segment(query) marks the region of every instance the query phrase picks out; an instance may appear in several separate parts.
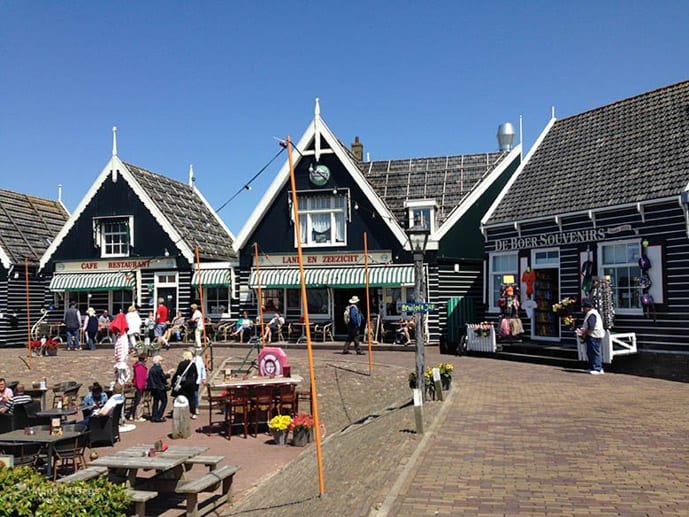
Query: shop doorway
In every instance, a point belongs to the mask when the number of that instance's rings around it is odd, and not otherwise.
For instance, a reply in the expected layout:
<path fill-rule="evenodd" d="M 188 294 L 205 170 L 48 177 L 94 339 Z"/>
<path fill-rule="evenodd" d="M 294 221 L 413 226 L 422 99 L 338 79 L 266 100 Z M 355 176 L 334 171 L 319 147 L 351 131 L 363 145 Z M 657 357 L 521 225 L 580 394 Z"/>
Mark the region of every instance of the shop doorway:
<path fill-rule="evenodd" d="M 356 295 L 359 299 L 358 306 L 365 321 L 366 317 L 366 290 L 362 288 L 360 289 L 357 288 L 353 289 L 333 289 L 334 309 L 334 313 L 333 324 L 334 334 L 345 335 L 347 331 L 343 316 L 345 308 L 349 305 L 349 299 Z"/>
<path fill-rule="evenodd" d="M 560 300 L 559 284 L 559 268 L 545 267 L 547 268 L 540 268 L 534 267 L 536 278 L 534 286 L 534 300 L 537 305 L 534 311 L 534 316 L 532 320 L 532 331 L 531 338 L 535 340 L 552 341 L 559 341 L 560 337 L 560 318 L 552 309 L 552 305 L 556 303 Z"/>

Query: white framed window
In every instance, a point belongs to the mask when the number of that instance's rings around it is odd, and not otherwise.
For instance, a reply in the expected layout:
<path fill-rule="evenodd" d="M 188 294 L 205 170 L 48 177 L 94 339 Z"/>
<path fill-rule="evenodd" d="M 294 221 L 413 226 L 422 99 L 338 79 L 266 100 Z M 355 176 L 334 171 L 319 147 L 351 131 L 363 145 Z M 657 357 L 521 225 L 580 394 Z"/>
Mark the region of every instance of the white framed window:
<path fill-rule="evenodd" d="M 534 267 L 539 267 L 552 266 L 559 267 L 560 261 L 559 249 L 549 249 L 545 250 L 539 250 L 533 251 L 533 261 Z"/>
<path fill-rule="evenodd" d="M 230 315 L 229 309 L 230 305 L 230 289 L 225 286 L 219 286 L 213 287 L 204 288 L 205 298 L 204 296 L 205 312 L 209 317 L 216 318 L 229 317 Z"/>
<path fill-rule="evenodd" d="M 615 310 L 621 313 L 638 313 L 642 312 L 641 299 L 642 290 L 639 284 L 641 271 L 638 263 L 641 252 L 641 243 L 637 240 L 630 240 L 599 244 L 599 271 L 602 271 L 603 276 L 609 276 L 612 284 Z"/>
<path fill-rule="evenodd" d="M 299 210 L 301 230 L 301 244 L 306 247 L 316 247 L 346 245 L 347 196 L 331 194 L 329 195 L 308 195 L 299 197 Z"/>
<path fill-rule="evenodd" d="M 498 303 L 501 293 L 501 284 L 505 283 L 505 277 L 512 277 L 514 282 L 518 277 L 518 252 L 511 253 L 493 253 L 489 254 L 489 283 L 488 287 L 489 297 L 489 310 L 494 311 L 499 310 Z"/>
<path fill-rule="evenodd" d="M 415 228 L 429 230 L 432 234 L 435 230 L 435 216 L 437 204 L 434 200 L 423 199 L 425 200 L 411 200 L 405 202 L 405 207 L 408 211 L 408 224 L 410 228 Z"/>
<path fill-rule="evenodd" d="M 387 288 L 383 288 L 383 302 L 380 307 L 380 312 L 384 319 L 391 319 L 395 320 L 399 319 L 402 314 L 401 307 L 403 303 L 411 302 L 416 300 L 416 295 L 414 287 L 389 287 Z"/>
<path fill-rule="evenodd" d="M 122 217 L 115 217 L 93 218 L 93 233 L 94 245 L 101 248 L 101 258 L 118 257 L 126 257 L 130 255 L 130 248 L 134 245 L 133 238 L 133 216 L 126 216 Z"/>

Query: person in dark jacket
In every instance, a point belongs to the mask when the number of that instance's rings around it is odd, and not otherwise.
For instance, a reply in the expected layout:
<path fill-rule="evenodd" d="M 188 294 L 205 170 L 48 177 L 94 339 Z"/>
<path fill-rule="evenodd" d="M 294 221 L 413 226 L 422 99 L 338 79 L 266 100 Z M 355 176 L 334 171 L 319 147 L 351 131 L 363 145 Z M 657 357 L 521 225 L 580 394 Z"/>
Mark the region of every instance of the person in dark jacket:
<path fill-rule="evenodd" d="M 99 325 L 98 316 L 97 318 L 95 310 L 92 306 L 87 309 L 87 315 L 84 326 L 84 329 L 89 350 L 96 350 L 96 336 L 98 331 Z"/>
<path fill-rule="evenodd" d="M 148 372 L 147 383 L 147 387 L 151 392 L 153 402 L 151 412 L 151 422 L 165 422 L 164 414 L 167 404 L 167 381 L 170 377 L 170 372 L 164 372 L 161 365 L 163 358 L 159 355 L 155 355 L 152 360 L 153 364 Z"/>
<path fill-rule="evenodd" d="M 65 311 L 64 320 L 67 339 L 67 351 L 75 350 L 79 350 L 80 343 L 79 342 L 79 330 L 81 327 L 81 315 L 76 307 L 76 303 L 72 301 L 69 306 L 69 308 Z"/>
<path fill-rule="evenodd" d="M 177 383 L 178 378 L 182 377 L 180 388 L 178 393 L 173 393 L 174 396 L 181 395 L 185 396 L 189 403 L 190 415 L 196 414 L 195 392 L 197 387 L 197 382 L 198 374 L 197 369 L 193 361 L 193 353 L 185 349 L 182 356 L 182 360 L 178 365 L 172 380 L 173 391 Z"/>

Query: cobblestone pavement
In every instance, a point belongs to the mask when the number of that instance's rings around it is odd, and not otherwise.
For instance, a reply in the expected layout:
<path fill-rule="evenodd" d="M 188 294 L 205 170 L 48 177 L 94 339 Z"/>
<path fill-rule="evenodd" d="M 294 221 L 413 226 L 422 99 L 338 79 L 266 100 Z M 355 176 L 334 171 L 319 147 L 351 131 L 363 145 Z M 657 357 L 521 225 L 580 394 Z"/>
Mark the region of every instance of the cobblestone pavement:
<path fill-rule="evenodd" d="M 373 515 L 652 515 L 689 515 L 689 451 L 687 447 L 689 384 L 611 373 L 598 377 L 565 368 L 476 357 L 440 356 L 434 348 L 426 351 L 426 364 L 447 360 L 457 366 L 452 389 L 444 402 L 429 402 L 424 405 L 425 435 L 416 435 L 406 376 L 413 367 L 414 355 L 406 352 L 376 352 L 373 371 L 369 377 L 367 356 L 341 356 L 333 350 L 314 351 L 321 418 L 325 426 L 322 448 L 325 494 L 320 498 L 315 444 L 303 448 L 268 446 L 269 439 L 210 437 L 213 447 L 228 447 L 229 463 L 242 462 L 233 505 L 224 509 L 224 515 Z M 11 356 L 19 354 L 1 351 L 0 375 L 29 382 L 38 372 L 38 367 L 27 375 L 14 375 L 6 369 L 24 367 Z M 61 351 L 62 361 L 51 363 L 49 380 L 57 377 L 56 370 L 78 368 L 78 361 Z M 287 350 L 295 371 L 307 376 L 305 352 Z M 100 358 L 109 376 L 112 365 Z M 90 358 L 87 375 L 95 374 Z M 72 354 L 87 357 L 88 351 Z"/>

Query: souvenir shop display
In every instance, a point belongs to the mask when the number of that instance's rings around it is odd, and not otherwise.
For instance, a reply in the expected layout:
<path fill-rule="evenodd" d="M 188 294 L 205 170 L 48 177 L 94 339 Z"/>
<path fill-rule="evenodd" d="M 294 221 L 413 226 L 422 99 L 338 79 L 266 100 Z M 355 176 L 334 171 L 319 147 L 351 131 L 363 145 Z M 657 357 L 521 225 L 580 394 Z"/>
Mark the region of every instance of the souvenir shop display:
<path fill-rule="evenodd" d="M 500 307 L 500 320 L 498 330 L 498 336 L 504 339 L 518 337 L 525 332 L 519 315 L 520 302 L 519 301 L 519 289 L 518 285 L 513 283 L 505 283 L 501 284 L 501 295 L 497 305 Z"/>
<path fill-rule="evenodd" d="M 602 319 L 603 327 L 608 330 L 613 328 L 615 315 L 613 290 L 611 281 L 609 277 L 600 279 L 594 277 L 589 295 L 590 300 L 592 301 L 593 306 L 599 313 Z"/>
<path fill-rule="evenodd" d="M 642 244 L 642 254 L 638 262 L 641 273 L 639 280 L 639 286 L 642 290 L 640 299 L 645 317 L 653 317 L 654 323 L 656 319 L 655 306 L 655 301 L 649 291 L 652 284 L 649 272 L 652 266 L 651 262 L 647 255 L 647 250 L 648 242 L 644 241 Z"/>

